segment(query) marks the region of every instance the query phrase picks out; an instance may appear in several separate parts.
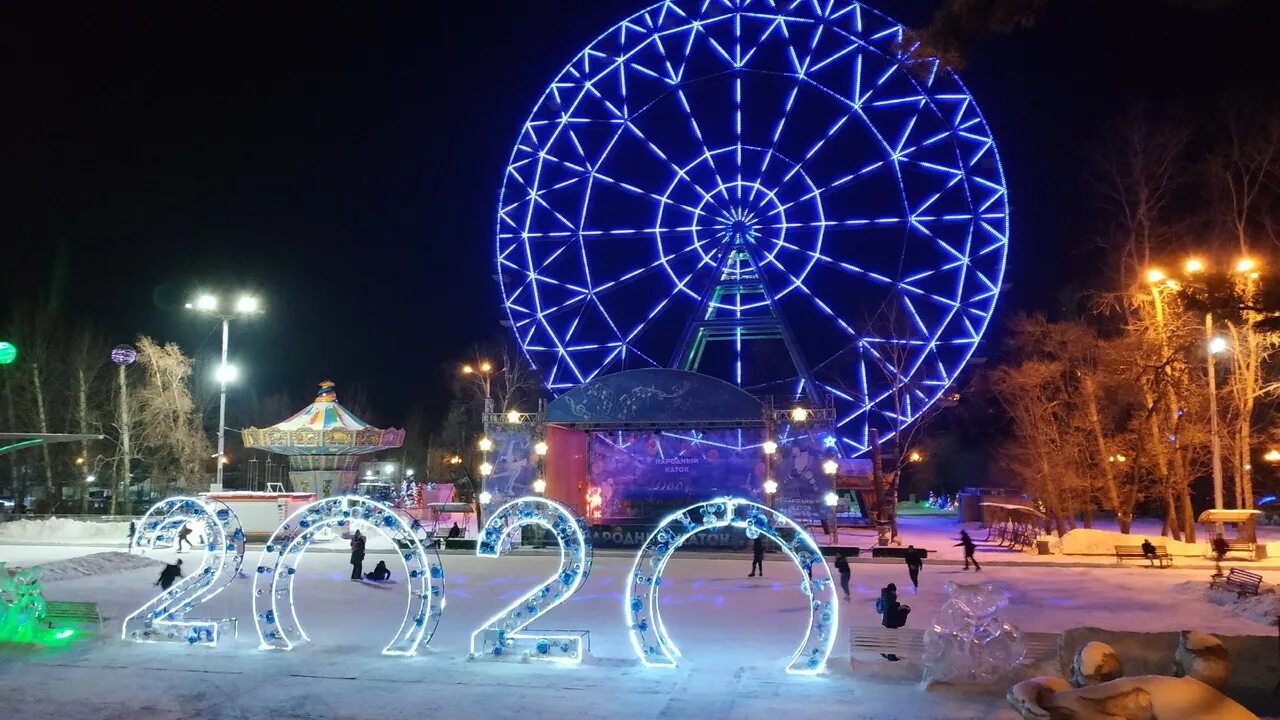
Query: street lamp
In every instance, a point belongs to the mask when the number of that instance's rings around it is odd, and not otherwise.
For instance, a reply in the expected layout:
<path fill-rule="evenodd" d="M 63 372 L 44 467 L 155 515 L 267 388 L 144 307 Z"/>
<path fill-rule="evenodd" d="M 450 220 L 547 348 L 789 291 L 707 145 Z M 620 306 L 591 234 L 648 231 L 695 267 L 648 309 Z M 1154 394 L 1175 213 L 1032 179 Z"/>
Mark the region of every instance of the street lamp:
<path fill-rule="evenodd" d="M 219 418 L 218 427 L 218 450 L 216 466 L 216 485 L 221 488 L 223 481 L 223 467 L 225 463 L 226 392 L 227 384 L 235 381 L 238 376 L 238 369 L 228 363 L 229 322 L 233 319 L 238 319 L 258 313 L 260 309 L 260 301 L 252 295 L 244 294 L 237 299 L 231 312 L 219 312 L 220 300 L 215 294 L 201 293 L 193 301 L 186 304 L 187 308 L 218 317 L 221 321 L 221 360 L 214 377 L 220 386 Z"/>
<path fill-rule="evenodd" d="M 493 402 L 491 390 L 492 370 L 492 366 L 487 360 L 479 362 L 477 365 L 466 364 L 462 365 L 461 370 L 462 374 L 467 375 L 476 375 L 480 378 L 482 386 L 484 390 L 484 399 L 485 405 L 484 412 L 487 414 L 493 412 Z"/>
<path fill-rule="evenodd" d="M 1187 260 L 1184 266 L 1186 272 L 1192 274 L 1198 273 L 1204 271 L 1206 266 L 1203 261 L 1197 258 L 1192 258 Z"/>
<path fill-rule="evenodd" d="M 1280 462 L 1280 450 L 1272 449 L 1263 455 L 1262 460 L 1273 463 Z"/>

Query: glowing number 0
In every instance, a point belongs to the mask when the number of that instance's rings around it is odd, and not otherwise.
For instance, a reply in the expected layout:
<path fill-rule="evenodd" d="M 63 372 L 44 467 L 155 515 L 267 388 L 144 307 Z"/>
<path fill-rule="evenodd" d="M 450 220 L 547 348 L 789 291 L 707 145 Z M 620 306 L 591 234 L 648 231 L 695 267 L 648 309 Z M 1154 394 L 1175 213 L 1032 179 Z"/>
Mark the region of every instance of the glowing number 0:
<path fill-rule="evenodd" d="M 206 542 L 202 549 L 206 551 L 200 570 L 187 575 L 127 617 L 122 625 L 122 638 L 143 642 L 171 640 L 213 646 L 217 644 L 221 626 L 236 626 L 236 619 L 209 620 L 187 619 L 186 614 L 200 604 L 214 597 L 235 579 L 243 561 L 243 531 L 238 517 L 228 507 L 218 507 L 197 498 L 180 496 L 167 499 L 151 507 L 138 525 L 133 544 L 145 553 L 166 540 L 177 541 L 177 532 L 188 523 L 200 525 Z"/>
<path fill-rule="evenodd" d="M 584 631 L 521 632 L 532 622 L 565 601 L 581 587 L 589 575 L 592 559 L 591 546 L 577 517 L 564 506 L 541 497 L 526 497 L 497 508 L 481 531 L 476 554 L 481 557 L 499 557 L 504 543 L 511 534 L 530 524 L 552 531 L 560 548 L 559 568 L 538 588 L 506 607 L 472 634 L 470 645 L 472 656 L 519 657 L 569 663 L 582 662 Z"/>
<path fill-rule="evenodd" d="M 805 575 L 800 588 L 810 600 L 810 622 L 804 638 L 788 664 L 787 672 L 795 674 L 817 674 L 823 671 L 834 644 L 838 622 L 838 604 L 830 572 L 815 541 L 791 519 L 767 507 L 742 499 L 724 498 L 691 506 L 670 515 L 653 532 L 636 556 L 628 585 L 624 608 L 633 649 L 644 665 L 654 667 L 674 667 L 680 652 L 669 637 L 662 620 L 659 596 L 663 570 L 675 551 L 688 537 L 699 532 L 727 526 L 743 528 L 750 540 L 762 535 L 775 540 Z M 784 529 L 793 532 L 793 540 L 787 541 L 779 532 Z"/>
<path fill-rule="evenodd" d="M 322 530 L 358 524 L 371 526 L 397 544 L 407 577 L 409 597 L 401 627 L 393 639 L 381 652 L 386 655 L 415 655 L 420 646 L 428 643 L 439 621 L 444 604 L 444 573 L 437 554 L 435 563 L 429 562 L 424 547 L 408 523 L 388 506 L 361 496 L 340 496 L 311 503 L 294 513 L 273 533 L 262 555 L 254 577 L 253 610 L 262 649 L 292 649 L 294 645 L 310 641 L 297 617 L 293 601 L 293 589 L 296 569 L 306 550 Z"/>

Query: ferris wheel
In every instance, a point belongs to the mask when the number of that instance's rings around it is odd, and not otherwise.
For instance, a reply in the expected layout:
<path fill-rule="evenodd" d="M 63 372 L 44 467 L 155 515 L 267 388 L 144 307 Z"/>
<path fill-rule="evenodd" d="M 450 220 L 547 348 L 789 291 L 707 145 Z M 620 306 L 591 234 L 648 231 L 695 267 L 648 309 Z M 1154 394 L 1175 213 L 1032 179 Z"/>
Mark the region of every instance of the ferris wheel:
<path fill-rule="evenodd" d="M 871 427 L 888 437 L 916 418 L 948 389 L 975 349 L 992 315 L 1005 267 L 1009 221 L 1006 187 L 992 134 L 973 99 L 952 70 L 906 56 L 903 26 L 863 5 L 847 0 L 673 0 L 647 8 L 609 29 L 574 58 L 546 89 L 524 125 L 505 171 L 497 217 L 496 263 L 511 327 L 531 362 L 554 393 L 618 370 L 660 365 L 712 374 L 754 392 L 806 402 L 834 396 L 841 454 L 857 455 L 867 451 Z"/>

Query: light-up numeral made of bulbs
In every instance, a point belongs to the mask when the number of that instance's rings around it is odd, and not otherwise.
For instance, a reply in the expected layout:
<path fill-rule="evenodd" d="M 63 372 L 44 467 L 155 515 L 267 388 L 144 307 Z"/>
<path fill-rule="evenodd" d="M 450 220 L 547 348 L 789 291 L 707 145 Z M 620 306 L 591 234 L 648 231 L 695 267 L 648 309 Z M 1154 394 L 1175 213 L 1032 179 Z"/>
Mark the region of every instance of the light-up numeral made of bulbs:
<path fill-rule="evenodd" d="M 294 584 L 297 567 L 307 550 L 320 534 L 349 527 L 358 529 L 368 526 L 390 539 L 397 548 L 408 579 L 408 600 L 402 624 L 394 637 L 382 650 L 383 655 L 411 656 L 430 641 L 444 606 L 444 572 L 438 556 L 431 562 L 423 545 L 407 521 L 386 505 L 362 496 L 342 496 L 314 502 L 298 510 L 273 532 L 257 566 L 253 586 L 253 611 L 261 649 L 289 650 L 309 640 L 294 608 Z"/>
<path fill-rule="evenodd" d="M 552 534 L 560 548 L 560 560 L 557 570 L 536 588 L 500 611 L 472 633 L 470 643 L 471 656 L 495 658 L 526 658 L 565 663 L 580 663 L 583 655 L 582 639 L 586 631 L 522 632 L 528 625 L 568 599 L 583 585 L 589 575 L 592 561 L 592 549 L 578 517 L 564 506 L 541 497 L 525 497 L 508 503 L 495 511 L 481 530 L 477 550 L 478 557 L 498 558 L 511 535 L 529 526 L 541 527 Z"/>
<path fill-rule="evenodd" d="M 154 597 L 127 617 L 122 626 L 122 639 L 144 642 L 176 641 L 195 645 L 216 646 L 223 627 L 237 627 L 234 617 L 216 620 L 188 618 L 188 613 L 217 595 L 232 582 L 240 570 L 243 559 L 243 531 L 240 521 L 234 512 L 224 505 L 211 503 L 192 497 L 179 496 L 167 499 L 152 506 L 142 518 L 132 542 L 144 554 L 178 542 L 178 534 L 184 525 L 192 524 L 200 529 L 192 534 L 205 538 L 205 544 L 193 546 L 204 552 L 201 568 L 176 581 L 171 587 Z"/>
<path fill-rule="evenodd" d="M 787 666 L 787 673 L 812 675 L 823 672 L 833 647 L 838 626 L 838 604 L 832 576 L 817 544 L 801 527 L 781 513 L 756 503 L 736 498 L 723 498 L 690 506 L 668 516 L 657 527 L 637 554 L 628 581 L 624 610 L 632 647 L 643 664 L 650 667 L 675 667 L 681 653 L 668 634 L 662 619 L 660 597 L 663 571 L 677 548 L 689 537 L 699 532 L 730 526 L 743 529 L 750 540 L 764 535 L 774 541 L 805 575 L 800 588 L 809 599 L 810 621 L 804 637 Z"/>

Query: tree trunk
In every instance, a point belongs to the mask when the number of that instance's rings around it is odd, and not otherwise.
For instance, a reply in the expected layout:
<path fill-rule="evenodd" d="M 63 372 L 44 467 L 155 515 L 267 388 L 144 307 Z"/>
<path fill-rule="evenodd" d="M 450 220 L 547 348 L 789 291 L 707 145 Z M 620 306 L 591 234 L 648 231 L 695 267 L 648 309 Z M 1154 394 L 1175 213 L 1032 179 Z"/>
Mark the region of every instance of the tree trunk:
<path fill-rule="evenodd" d="M 118 430 L 120 434 L 120 445 L 119 452 L 122 462 L 121 476 L 110 494 L 110 514 L 115 515 L 118 510 L 117 496 L 129 493 L 130 486 L 131 444 L 129 411 L 127 389 L 126 365 L 118 365 L 118 394 L 119 398 L 118 415 Z"/>
<path fill-rule="evenodd" d="M 25 508 L 26 488 L 25 477 L 21 474 L 17 462 L 17 453 L 9 452 L 8 458 L 14 495 L 15 509 Z M 9 429 L 12 433 L 18 431 L 13 400 L 13 372 L 11 368 L 5 372 L 5 384 Z"/>
<path fill-rule="evenodd" d="M 1083 371 L 1080 375 L 1081 385 L 1081 397 L 1092 432 L 1098 463 L 1102 472 L 1105 497 L 1121 525 L 1127 525 L 1127 518 L 1131 517 L 1132 508 L 1123 508 L 1113 465 L 1107 459 L 1113 454 L 1108 451 L 1097 405 L 1097 391 L 1095 382 L 1090 373 Z M 1084 522 L 1086 527 L 1091 527 L 1091 516 L 1086 514 Z M 1090 513 L 1090 502 L 1086 507 L 1086 513 Z"/>
<path fill-rule="evenodd" d="M 79 367 L 77 371 L 78 393 L 78 412 L 79 430 L 81 434 L 85 435 L 89 434 L 89 428 L 87 402 L 87 383 L 83 367 Z M 80 485 L 79 492 L 81 499 L 81 514 L 87 514 L 88 508 L 89 484 L 87 480 L 88 475 L 92 472 L 89 455 L 89 445 L 87 440 L 81 440 L 81 457 L 85 463 L 82 469 L 84 477 Z"/>
<path fill-rule="evenodd" d="M 39 363 L 32 363 L 31 367 L 34 396 L 36 401 L 39 432 L 46 435 L 49 431 L 47 417 L 44 401 L 43 387 Z M 45 473 L 45 496 L 47 508 L 52 512 L 61 501 L 60 493 L 55 497 L 54 486 L 49 447 L 47 443 L 41 443 L 41 447 Z"/>

